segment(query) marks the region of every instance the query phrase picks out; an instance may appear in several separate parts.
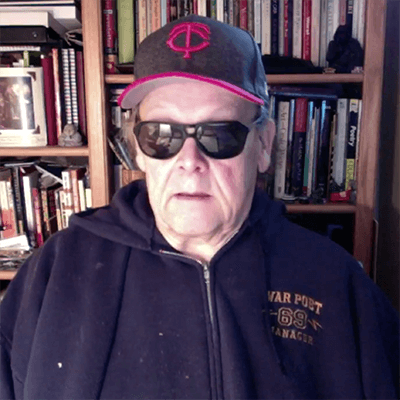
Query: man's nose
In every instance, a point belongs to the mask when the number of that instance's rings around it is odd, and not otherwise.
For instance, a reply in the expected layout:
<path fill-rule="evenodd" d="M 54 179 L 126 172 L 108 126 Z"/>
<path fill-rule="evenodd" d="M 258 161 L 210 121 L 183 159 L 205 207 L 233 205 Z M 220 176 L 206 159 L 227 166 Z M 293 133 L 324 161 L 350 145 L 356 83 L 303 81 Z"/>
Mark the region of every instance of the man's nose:
<path fill-rule="evenodd" d="M 187 172 L 191 172 L 195 171 L 202 172 L 206 169 L 207 165 L 207 161 L 205 156 L 198 147 L 194 138 L 189 137 L 185 141 L 183 146 L 177 156 L 178 158 L 177 160 L 179 168 L 186 170 Z"/>

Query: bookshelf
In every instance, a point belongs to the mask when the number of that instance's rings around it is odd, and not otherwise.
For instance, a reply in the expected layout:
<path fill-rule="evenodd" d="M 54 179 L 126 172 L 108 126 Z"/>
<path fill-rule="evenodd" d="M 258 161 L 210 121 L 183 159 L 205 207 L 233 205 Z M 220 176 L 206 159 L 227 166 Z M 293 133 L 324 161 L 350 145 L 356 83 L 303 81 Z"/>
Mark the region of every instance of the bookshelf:
<path fill-rule="evenodd" d="M 348 83 L 361 84 L 363 89 L 363 106 L 358 168 L 357 195 L 357 204 L 288 205 L 288 213 L 321 214 L 349 214 L 354 216 L 354 256 L 363 263 L 366 272 L 370 273 L 372 261 L 374 208 L 375 204 L 377 168 L 380 126 L 381 95 L 385 26 L 386 0 L 367 0 L 366 20 L 365 55 L 364 70 L 362 74 L 313 74 L 267 75 L 268 84 Z M 93 207 L 107 205 L 111 199 L 111 156 L 107 143 L 107 136 L 109 113 L 106 97 L 107 84 L 127 84 L 133 81 L 134 75 L 105 75 L 104 70 L 102 24 L 102 2 L 95 0 L 82 0 L 82 18 L 84 50 L 88 143 L 87 147 L 76 149 L 56 148 L 0 149 L 0 156 L 42 155 L 53 156 L 88 156 L 90 170 Z M 0 273 L 0 279 L 12 279 L 13 273 L 6 271 Z"/>

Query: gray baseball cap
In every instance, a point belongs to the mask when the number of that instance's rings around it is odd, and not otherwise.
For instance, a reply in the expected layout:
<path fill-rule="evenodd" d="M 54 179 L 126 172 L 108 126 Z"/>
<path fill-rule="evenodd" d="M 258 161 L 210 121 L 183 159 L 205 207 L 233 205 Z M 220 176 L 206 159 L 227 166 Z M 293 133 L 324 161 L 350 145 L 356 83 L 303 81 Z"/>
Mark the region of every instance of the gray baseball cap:
<path fill-rule="evenodd" d="M 251 35 L 246 31 L 215 20 L 210 18 L 194 15 L 190 15 L 168 24 L 148 36 L 140 45 L 135 56 L 134 65 L 135 81 L 128 86 L 119 97 L 118 104 L 125 109 L 131 109 L 141 102 L 144 97 L 153 90 L 162 86 L 177 82 L 192 80 L 209 83 L 227 90 L 249 101 L 263 106 L 265 112 L 269 102 L 265 72 L 258 46 Z"/>

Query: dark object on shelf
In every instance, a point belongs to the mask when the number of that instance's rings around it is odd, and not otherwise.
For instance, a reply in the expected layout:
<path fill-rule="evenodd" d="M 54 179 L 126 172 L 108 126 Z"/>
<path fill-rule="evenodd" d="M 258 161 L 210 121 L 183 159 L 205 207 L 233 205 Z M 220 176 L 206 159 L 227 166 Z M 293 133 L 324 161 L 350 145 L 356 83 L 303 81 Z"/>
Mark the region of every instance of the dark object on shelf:
<path fill-rule="evenodd" d="M 291 57 L 271 55 L 263 55 L 262 59 L 266 75 L 267 74 L 307 74 L 322 73 L 324 68 L 314 66 L 311 61 L 309 61 Z"/>
<path fill-rule="evenodd" d="M 351 73 L 355 67 L 362 67 L 363 65 L 364 53 L 362 48 L 357 39 L 351 37 L 351 31 L 349 25 L 340 25 L 337 29 L 334 35 L 334 39 L 329 44 L 327 52 L 326 59 L 330 68 L 334 68 L 336 73 Z"/>
<path fill-rule="evenodd" d="M 57 46 L 61 46 L 62 40 L 58 34 L 52 29 L 41 26 L 0 26 L 0 44 L 14 45 L 29 44 L 47 44 Z"/>

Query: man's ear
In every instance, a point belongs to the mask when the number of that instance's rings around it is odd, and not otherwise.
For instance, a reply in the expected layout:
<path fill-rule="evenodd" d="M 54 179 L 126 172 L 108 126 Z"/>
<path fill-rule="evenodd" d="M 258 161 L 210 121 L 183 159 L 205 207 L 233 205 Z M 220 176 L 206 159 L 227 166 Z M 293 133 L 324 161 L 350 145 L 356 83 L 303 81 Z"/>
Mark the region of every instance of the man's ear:
<path fill-rule="evenodd" d="M 271 119 L 269 119 L 265 126 L 261 129 L 259 129 L 260 149 L 258 163 L 258 172 L 262 173 L 266 172 L 270 164 L 273 141 L 276 133 L 276 127 L 274 121 Z"/>

